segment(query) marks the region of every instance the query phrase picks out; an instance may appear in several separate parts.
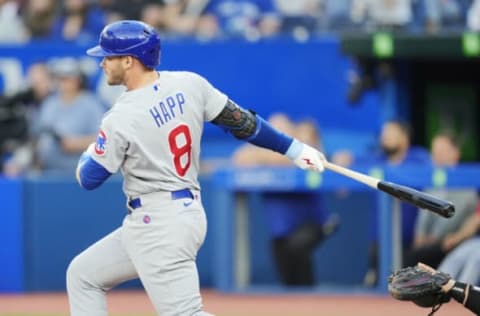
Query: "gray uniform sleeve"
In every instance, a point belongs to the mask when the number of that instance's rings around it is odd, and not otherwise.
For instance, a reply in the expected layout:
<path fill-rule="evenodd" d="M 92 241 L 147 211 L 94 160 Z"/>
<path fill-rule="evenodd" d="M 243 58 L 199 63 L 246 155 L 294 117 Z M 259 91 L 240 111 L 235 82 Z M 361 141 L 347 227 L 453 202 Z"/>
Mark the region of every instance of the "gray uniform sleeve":
<path fill-rule="evenodd" d="M 216 118 L 226 105 L 228 98 L 225 94 L 221 92 L 217 89 L 204 78 L 197 74 L 197 78 L 201 88 L 202 93 L 202 97 L 205 105 L 204 114 L 204 121 L 211 121 Z"/>

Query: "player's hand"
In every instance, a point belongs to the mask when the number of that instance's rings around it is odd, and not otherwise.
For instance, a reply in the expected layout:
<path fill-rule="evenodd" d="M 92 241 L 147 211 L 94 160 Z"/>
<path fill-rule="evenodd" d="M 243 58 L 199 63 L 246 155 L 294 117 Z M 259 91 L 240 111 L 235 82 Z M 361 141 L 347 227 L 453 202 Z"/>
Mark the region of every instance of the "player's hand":
<path fill-rule="evenodd" d="M 324 163 L 326 160 L 325 156 L 321 152 L 314 148 L 306 144 L 302 143 L 303 146 L 301 150 L 299 155 L 292 160 L 296 165 L 302 169 L 306 170 L 310 170 L 319 172 L 323 172 L 324 168 Z"/>

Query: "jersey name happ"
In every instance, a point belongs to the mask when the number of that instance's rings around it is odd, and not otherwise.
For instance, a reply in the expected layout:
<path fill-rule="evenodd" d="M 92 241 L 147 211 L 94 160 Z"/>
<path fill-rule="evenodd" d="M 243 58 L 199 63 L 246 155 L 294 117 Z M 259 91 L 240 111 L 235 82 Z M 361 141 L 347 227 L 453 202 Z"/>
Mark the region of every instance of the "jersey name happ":
<path fill-rule="evenodd" d="M 162 126 L 172 119 L 176 117 L 176 115 L 183 115 L 183 107 L 185 100 L 183 93 L 179 92 L 174 95 L 169 96 L 164 99 L 157 104 L 150 108 L 149 111 L 157 126 L 160 127 Z"/>

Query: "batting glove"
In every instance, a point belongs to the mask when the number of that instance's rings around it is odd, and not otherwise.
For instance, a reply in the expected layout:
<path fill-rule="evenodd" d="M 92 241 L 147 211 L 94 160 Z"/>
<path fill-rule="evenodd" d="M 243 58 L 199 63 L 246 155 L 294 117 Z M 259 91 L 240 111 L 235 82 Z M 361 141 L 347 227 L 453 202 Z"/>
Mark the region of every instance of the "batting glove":
<path fill-rule="evenodd" d="M 323 172 L 324 168 L 323 164 L 326 160 L 325 156 L 321 152 L 314 148 L 308 145 L 298 141 L 294 140 L 287 151 L 286 156 L 292 160 L 296 165 L 302 169 L 306 170 L 310 170 L 319 172 Z"/>

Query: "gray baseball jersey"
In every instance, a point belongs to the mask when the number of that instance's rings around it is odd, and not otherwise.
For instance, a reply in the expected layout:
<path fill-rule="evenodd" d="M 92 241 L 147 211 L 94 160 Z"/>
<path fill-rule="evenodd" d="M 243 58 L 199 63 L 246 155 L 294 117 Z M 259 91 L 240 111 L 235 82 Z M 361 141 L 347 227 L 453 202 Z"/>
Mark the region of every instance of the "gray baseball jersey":
<path fill-rule="evenodd" d="M 210 315 L 202 310 L 202 305 L 197 268 L 195 263 L 197 252 L 204 240 L 206 233 L 206 216 L 202 205 L 197 178 L 199 166 L 200 142 L 204 121 L 213 120 L 225 107 L 227 96 L 221 93 L 200 76 L 190 72 L 174 72 L 160 71 L 158 80 L 152 84 L 122 94 L 118 101 L 104 117 L 92 156 L 95 161 L 112 173 L 121 170 L 124 176 L 124 191 L 128 198 L 129 214 L 124 218 L 122 226 L 84 251 L 72 260 L 67 272 L 67 286 L 72 316 L 104 316 L 108 315 L 105 291 L 127 280 L 139 277 L 158 314 L 165 316 L 205 316 Z M 132 206 L 132 199 L 142 202 Z"/>
<path fill-rule="evenodd" d="M 154 84 L 140 89 L 124 92 L 116 103 L 103 119 L 99 136 L 103 141 L 97 142 L 93 158 L 110 172 L 115 173 L 120 168 L 124 177 L 124 191 L 127 196 L 132 197 L 151 192 L 162 191 L 172 191 L 185 188 L 199 189 L 197 178 L 199 168 L 200 142 L 204 121 L 211 121 L 219 114 L 226 104 L 227 96 L 216 89 L 200 76 L 191 72 L 179 72 L 161 71 L 159 78 Z"/>

